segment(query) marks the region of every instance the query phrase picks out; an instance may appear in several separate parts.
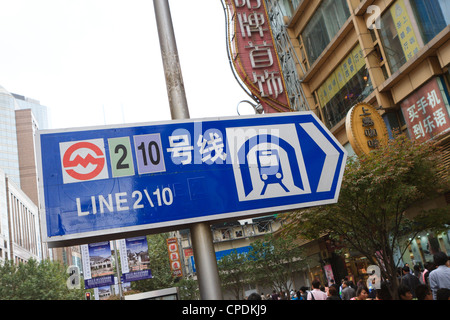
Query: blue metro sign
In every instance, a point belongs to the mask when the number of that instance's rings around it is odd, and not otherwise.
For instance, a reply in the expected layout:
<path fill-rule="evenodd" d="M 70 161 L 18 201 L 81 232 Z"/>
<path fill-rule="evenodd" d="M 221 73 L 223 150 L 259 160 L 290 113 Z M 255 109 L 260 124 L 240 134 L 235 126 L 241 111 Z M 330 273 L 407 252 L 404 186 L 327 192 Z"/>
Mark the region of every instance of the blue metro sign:
<path fill-rule="evenodd" d="M 75 131 L 61 130 L 39 131 L 37 142 L 39 158 L 40 190 L 44 216 L 42 218 L 44 238 L 52 246 L 84 243 L 108 239 L 180 229 L 185 225 L 197 222 L 244 218 L 337 202 L 347 155 L 345 150 L 312 112 L 296 112 L 247 117 L 173 121 L 160 123 L 125 125 L 112 127 L 82 128 Z"/>

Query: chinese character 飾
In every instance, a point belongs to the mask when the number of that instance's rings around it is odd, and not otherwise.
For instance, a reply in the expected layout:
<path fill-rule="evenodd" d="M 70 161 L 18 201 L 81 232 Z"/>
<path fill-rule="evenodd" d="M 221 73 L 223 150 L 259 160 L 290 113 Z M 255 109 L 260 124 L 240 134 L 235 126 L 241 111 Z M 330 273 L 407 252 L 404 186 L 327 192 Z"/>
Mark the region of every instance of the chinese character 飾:
<path fill-rule="evenodd" d="M 274 96 L 275 99 L 284 91 L 282 82 L 280 76 L 274 76 L 279 72 L 270 72 L 264 69 L 264 75 L 259 75 L 255 72 L 253 72 L 253 83 L 257 83 L 262 97 Z M 267 83 L 268 91 L 267 95 L 264 90 L 263 83 Z"/>
<path fill-rule="evenodd" d="M 170 148 L 167 148 L 167 151 L 172 153 L 172 160 L 174 160 L 174 163 L 178 164 L 180 163 L 184 165 L 192 163 L 192 154 L 193 146 L 190 145 L 189 136 L 187 135 L 177 135 L 175 136 L 169 136 L 169 140 Z"/>
<path fill-rule="evenodd" d="M 218 159 L 225 160 L 226 158 L 226 153 L 223 152 L 224 148 L 223 140 L 217 132 L 209 132 L 209 140 L 205 139 L 204 135 L 200 135 L 197 142 L 197 146 L 199 147 L 199 150 L 202 157 L 202 162 L 206 162 L 213 163 Z"/>

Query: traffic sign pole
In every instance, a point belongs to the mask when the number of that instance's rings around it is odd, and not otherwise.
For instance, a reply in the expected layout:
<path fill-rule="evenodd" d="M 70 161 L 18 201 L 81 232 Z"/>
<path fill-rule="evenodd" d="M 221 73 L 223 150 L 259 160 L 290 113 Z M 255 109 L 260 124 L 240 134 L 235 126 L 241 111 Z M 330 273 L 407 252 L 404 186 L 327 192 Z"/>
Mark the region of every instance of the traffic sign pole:
<path fill-rule="evenodd" d="M 153 0 L 157 25 L 168 95 L 172 119 L 190 119 L 188 108 L 176 43 L 168 0 Z M 192 241 L 197 270 L 197 274 L 201 298 L 204 300 L 221 300 L 223 299 L 212 237 L 209 222 L 201 222 L 191 226 Z"/>

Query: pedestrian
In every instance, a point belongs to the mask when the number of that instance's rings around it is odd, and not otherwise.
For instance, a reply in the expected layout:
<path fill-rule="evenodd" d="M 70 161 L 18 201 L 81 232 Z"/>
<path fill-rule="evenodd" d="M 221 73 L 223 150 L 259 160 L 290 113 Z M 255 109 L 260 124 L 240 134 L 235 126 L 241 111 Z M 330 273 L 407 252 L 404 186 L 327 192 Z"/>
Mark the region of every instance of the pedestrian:
<path fill-rule="evenodd" d="M 450 289 L 446 288 L 440 288 L 442 289 L 438 289 L 436 295 L 437 299 L 435 300 L 443 300 L 447 301 L 450 300 Z"/>
<path fill-rule="evenodd" d="M 429 281 L 429 276 L 430 272 L 436 269 L 436 267 L 433 262 L 426 262 L 424 266 L 425 266 L 425 269 L 422 275 L 423 277 L 423 283 L 429 286 L 430 286 Z"/>
<path fill-rule="evenodd" d="M 420 266 L 416 264 L 413 268 L 414 272 L 413 271 L 414 275 L 415 276 L 419 279 L 420 283 L 423 283 L 423 272 L 421 270 Z"/>
<path fill-rule="evenodd" d="M 338 290 L 335 286 L 331 285 L 328 290 L 327 299 L 325 300 L 341 300 Z"/>
<path fill-rule="evenodd" d="M 421 284 L 416 287 L 416 296 L 418 300 L 433 300 L 433 297 L 430 289 L 427 285 L 423 284 Z"/>
<path fill-rule="evenodd" d="M 447 265 L 448 260 L 448 256 L 443 252 L 439 252 L 434 255 L 433 259 L 435 264 L 437 268 L 430 273 L 429 277 L 430 287 L 432 291 L 434 300 L 436 300 L 436 294 L 439 289 L 444 288 L 450 289 L 450 269 Z"/>
<path fill-rule="evenodd" d="M 351 285 L 351 281 L 345 281 L 343 284 L 342 294 L 341 296 L 342 300 L 352 300 L 350 299 L 356 296 L 356 292 L 355 289 L 353 289 Z"/>
<path fill-rule="evenodd" d="M 330 287 L 334 287 L 338 293 L 339 295 L 339 286 L 335 283 L 334 279 L 331 279 L 330 282 Z"/>
<path fill-rule="evenodd" d="M 343 286 L 344 282 L 348 280 L 347 276 L 346 278 L 345 276 L 342 280 L 341 278 L 341 284 L 339 288 L 339 294 L 342 300 L 342 294 Z"/>
<path fill-rule="evenodd" d="M 357 289 L 356 294 L 357 295 L 349 300 L 366 300 L 368 299 L 368 295 L 369 291 L 368 291 L 367 287 L 360 284 Z"/>
<path fill-rule="evenodd" d="M 413 298 L 416 298 L 415 292 L 415 288 L 421 283 L 417 277 L 410 273 L 410 269 L 409 266 L 405 265 L 402 269 L 403 276 L 401 278 L 401 284 L 402 284 L 408 287 L 410 291 L 413 296 Z"/>
<path fill-rule="evenodd" d="M 307 296 L 307 300 L 326 300 L 327 298 L 327 294 L 319 289 L 321 285 L 319 280 L 315 279 L 312 283 L 312 286 L 313 290 L 309 292 Z"/>
<path fill-rule="evenodd" d="M 398 293 L 400 300 L 412 300 L 413 298 L 413 296 L 409 287 L 401 283 L 398 289 Z"/>
<path fill-rule="evenodd" d="M 279 300 L 279 296 L 274 289 L 273 292 L 271 296 L 271 299 L 274 300 Z"/>
<path fill-rule="evenodd" d="M 247 300 L 261 300 L 261 295 L 257 294 L 259 293 L 254 292 L 252 293 L 248 296 Z"/>
<path fill-rule="evenodd" d="M 390 285 L 387 281 L 383 281 L 380 285 L 380 289 L 377 289 L 376 292 L 376 296 L 375 300 L 393 300 L 390 291 Z"/>
<path fill-rule="evenodd" d="M 301 298 L 300 300 L 307 300 L 307 292 L 308 288 L 304 286 L 300 288 Z"/>

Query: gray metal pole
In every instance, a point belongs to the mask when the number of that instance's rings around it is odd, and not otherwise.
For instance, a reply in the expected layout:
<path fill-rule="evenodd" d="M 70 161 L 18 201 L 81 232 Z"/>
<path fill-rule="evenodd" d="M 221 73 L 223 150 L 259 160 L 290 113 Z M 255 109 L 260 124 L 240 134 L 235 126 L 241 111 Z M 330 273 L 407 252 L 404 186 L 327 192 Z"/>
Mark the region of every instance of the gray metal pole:
<path fill-rule="evenodd" d="M 157 25 L 162 58 L 164 69 L 167 89 L 172 119 L 188 119 L 190 118 L 184 86 L 176 42 L 168 0 L 154 0 L 154 7 Z"/>
<path fill-rule="evenodd" d="M 212 235 L 209 223 L 198 223 L 190 226 L 194 256 L 197 273 L 200 295 L 202 300 L 222 300 L 223 298 L 215 253 L 214 247 L 212 239 Z"/>
<path fill-rule="evenodd" d="M 170 108 L 172 119 L 188 119 L 190 118 L 179 59 L 168 0 L 153 0 L 154 6 L 165 76 Z M 195 224 L 191 226 L 191 233 L 201 299 L 206 300 L 219 300 L 223 299 L 212 237 L 209 223 L 204 222 Z"/>

